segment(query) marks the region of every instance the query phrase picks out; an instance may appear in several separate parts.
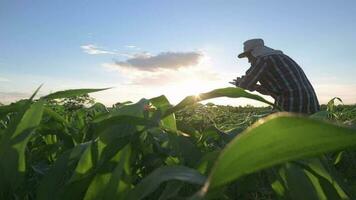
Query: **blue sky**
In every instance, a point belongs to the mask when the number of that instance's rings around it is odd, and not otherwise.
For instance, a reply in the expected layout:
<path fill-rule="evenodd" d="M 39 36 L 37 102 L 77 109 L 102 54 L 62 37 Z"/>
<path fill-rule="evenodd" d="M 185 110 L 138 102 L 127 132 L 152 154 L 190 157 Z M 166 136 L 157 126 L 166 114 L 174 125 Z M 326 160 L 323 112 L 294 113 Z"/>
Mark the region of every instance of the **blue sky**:
<path fill-rule="evenodd" d="M 165 93 L 174 104 L 185 96 L 195 93 L 228 86 L 228 81 L 243 74 L 249 67 L 246 61 L 235 58 L 242 49 L 242 43 L 249 38 L 263 38 L 267 46 L 281 50 L 299 63 L 313 84 L 322 103 L 335 96 L 339 96 L 347 103 L 356 103 L 356 28 L 356 2 L 351 0 L 335 1 L 272 1 L 203 0 L 155 1 L 151 0 L 131 1 L 32 1 L 0 0 L 0 102 L 7 102 L 28 96 L 40 84 L 45 83 L 41 94 L 63 89 L 83 87 L 101 87 L 114 86 L 114 89 L 93 95 L 99 100 L 107 104 L 129 100 L 136 101 L 143 97 L 148 98 Z M 163 67 L 141 69 L 142 65 L 131 69 L 129 65 L 134 58 L 143 59 L 151 58 L 150 62 L 160 65 L 163 58 L 168 63 Z M 257 104 L 253 101 L 221 99 L 216 103 L 227 104 Z M 172 56 L 179 57 L 178 63 L 170 63 Z"/>

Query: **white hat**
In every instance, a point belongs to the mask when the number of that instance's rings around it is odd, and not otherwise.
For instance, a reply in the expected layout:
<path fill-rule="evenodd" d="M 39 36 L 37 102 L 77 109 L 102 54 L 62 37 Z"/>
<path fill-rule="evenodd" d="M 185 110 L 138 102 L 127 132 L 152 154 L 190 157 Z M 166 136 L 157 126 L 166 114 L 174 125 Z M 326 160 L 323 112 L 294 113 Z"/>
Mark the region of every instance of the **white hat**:
<path fill-rule="evenodd" d="M 264 41 L 261 39 L 251 39 L 244 42 L 244 52 L 238 55 L 238 58 L 242 58 L 248 56 L 245 54 L 250 53 L 255 57 L 258 57 L 268 55 L 279 54 L 283 54 L 283 52 L 278 50 L 275 50 L 264 45 Z"/>

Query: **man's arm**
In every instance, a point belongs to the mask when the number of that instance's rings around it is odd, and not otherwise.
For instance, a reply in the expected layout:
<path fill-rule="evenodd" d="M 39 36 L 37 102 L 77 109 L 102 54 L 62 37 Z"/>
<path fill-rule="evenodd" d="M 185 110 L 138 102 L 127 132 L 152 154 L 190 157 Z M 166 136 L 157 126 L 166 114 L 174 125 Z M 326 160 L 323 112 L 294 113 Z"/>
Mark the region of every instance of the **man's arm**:
<path fill-rule="evenodd" d="M 268 92 L 265 88 L 260 85 L 256 85 L 255 88 L 256 91 L 262 94 L 267 95 L 271 95 L 270 92 Z"/>
<path fill-rule="evenodd" d="M 259 58 L 254 65 L 253 65 L 246 71 L 246 75 L 242 77 L 238 85 L 238 87 L 240 87 L 252 91 L 256 90 L 255 87 L 261 76 L 264 72 L 267 66 L 267 64 L 264 58 Z"/>
<path fill-rule="evenodd" d="M 254 87 L 250 89 L 253 91 L 256 91 L 262 94 L 266 95 L 270 95 L 272 94 L 263 87 L 263 86 L 256 84 L 257 85 L 253 86 Z M 238 77 L 231 82 L 228 83 L 235 85 L 233 86 L 239 87 L 239 83 L 240 81 L 244 76 L 240 77 Z"/>

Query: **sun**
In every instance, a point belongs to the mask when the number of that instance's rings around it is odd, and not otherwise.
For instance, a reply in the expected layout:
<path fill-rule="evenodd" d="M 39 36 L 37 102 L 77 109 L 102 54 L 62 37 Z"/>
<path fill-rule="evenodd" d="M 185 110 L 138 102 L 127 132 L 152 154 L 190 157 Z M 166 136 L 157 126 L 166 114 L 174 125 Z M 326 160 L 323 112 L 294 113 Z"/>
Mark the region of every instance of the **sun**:
<path fill-rule="evenodd" d="M 200 79 L 188 79 L 186 80 L 180 81 L 166 89 L 166 94 L 171 103 L 175 104 L 179 102 L 188 96 L 195 96 L 197 99 L 200 98 L 199 95 L 201 93 L 207 92 L 213 89 L 214 89 L 214 84 L 206 80 Z"/>

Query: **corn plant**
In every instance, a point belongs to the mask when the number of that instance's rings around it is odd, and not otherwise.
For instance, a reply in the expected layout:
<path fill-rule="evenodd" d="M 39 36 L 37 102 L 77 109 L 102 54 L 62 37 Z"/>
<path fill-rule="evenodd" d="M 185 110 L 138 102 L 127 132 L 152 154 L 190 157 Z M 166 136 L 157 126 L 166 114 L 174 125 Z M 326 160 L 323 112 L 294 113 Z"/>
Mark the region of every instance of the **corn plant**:
<path fill-rule="evenodd" d="M 217 126 L 213 119 L 211 125 L 198 129 L 183 123 L 177 123 L 176 113 L 203 100 L 220 97 L 253 99 L 273 106 L 273 104 L 260 96 L 249 93 L 240 88 L 223 88 L 193 96 L 189 96 L 173 107 L 164 95 L 149 99 L 142 99 L 136 103 L 126 102 L 109 107 L 96 103 L 89 107 L 76 106 L 75 109 L 65 109 L 63 104 L 53 103 L 64 98 L 72 98 L 107 89 L 81 89 L 61 91 L 36 99 L 37 90 L 31 98 L 0 107 L 0 199 L 158 199 L 162 200 L 169 199 L 356 199 L 355 188 L 356 182 L 338 171 L 337 166 L 343 158 L 337 156 L 338 162 L 334 162 L 333 155 L 352 150 L 356 145 L 356 133 L 355 129 L 326 121 L 327 116 L 321 112 L 310 117 L 280 112 L 261 115 L 251 119 L 253 124 L 246 129 L 246 120 L 241 120 L 229 131 Z"/>

